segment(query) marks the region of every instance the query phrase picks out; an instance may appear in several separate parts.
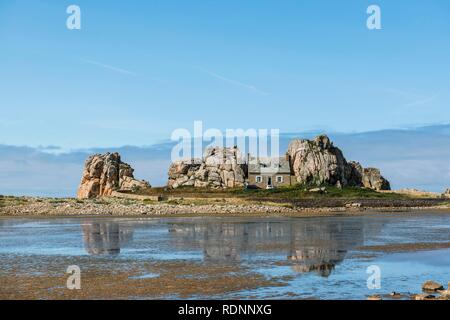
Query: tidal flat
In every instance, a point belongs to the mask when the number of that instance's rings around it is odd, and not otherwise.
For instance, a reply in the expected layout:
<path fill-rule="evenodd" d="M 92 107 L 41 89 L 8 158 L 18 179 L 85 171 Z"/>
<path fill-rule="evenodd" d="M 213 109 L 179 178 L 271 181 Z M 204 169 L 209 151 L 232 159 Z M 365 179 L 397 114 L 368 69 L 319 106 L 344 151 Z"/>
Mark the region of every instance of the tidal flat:
<path fill-rule="evenodd" d="M 423 210 L 418 212 L 364 214 L 344 216 L 292 217 L 239 217 L 235 216 L 195 217 L 85 217 L 63 218 L 3 217 L 0 221 L 0 299 L 365 299 L 373 295 L 388 295 L 392 292 L 399 293 L 401 298 L 408 299 L 414 294 L 420 293 L 422 283 L 430 279 L 445 284 L 450 280 L 450 215 L 439 211 Z M 67 268 L 76 265 L 81 269 L 81 290 L 69 290 L 66 285 L 68 277 Z M 381 272 L 380 289 L 369 289 L 368 282 L 370 266 L 377 266 Z"/>

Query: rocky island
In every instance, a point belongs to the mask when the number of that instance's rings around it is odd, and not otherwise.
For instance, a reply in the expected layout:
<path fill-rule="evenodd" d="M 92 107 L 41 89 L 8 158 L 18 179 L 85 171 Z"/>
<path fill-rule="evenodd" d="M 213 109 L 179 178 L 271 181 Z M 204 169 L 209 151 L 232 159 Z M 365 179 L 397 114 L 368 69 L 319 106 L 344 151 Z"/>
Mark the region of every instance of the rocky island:
<path fill-rule="evenodd" d="M 34 273 L 30 275 L 29 270 L 23 271 L 21 281 L 25 288 L 45 288 L 45 290 L 17 290 L 16 268 L 4 276 L 3 296 L 9 298 L 31 298 L 52 297 L 56 298 L 141 297 L 159 298 L 176 293 L 184 297 L 212 296 L 221 297 L 227 294 L 264 287 L 280 288 L 291 287 L 294 291 L 296 275 L 317 274 L 316 278 L 331 279 L 338 267 L 347 262 L 357 264 L 364 275 L 368 258 L 373 264 L 379 256 L 423 251 L 437 253 L 450 247 L 447 237 L 440 237 L 435 225 L 442 226 L 442 219 L 447 218 L 450 211 L 450 191 L 434 194 L 411 189 L 392 191 L 388 180 L 375 168 L 364 168 L 359 162 L 349 161 L 327 136 L 319 136 L 312 140 L 296 139 L 290 143 L 285 156 L 274 161 L 242 155 L 238 148 L 209 148 L 202 159 L 173 162 L 168 169 L 168 184 L 163 187 L 152 187 L 149 182 L 136 179 L 132 166 L 124 162 L 118 153 L 95 154 L 86 159 L 76 199 L 0 196 L 0 221 L 34 221 L 39 224 L 44 216 L 50 227 L 57 223 L 64 225 L 59 234 L 67 232 L 66 217 L 75 222 L 73 234 L 83 233 L 83 240 L 88 256 L 103 256 L 101 265 L 92 267 L 85 277 L 86 287 L 79 296 L 61 288 L 59 266 L 56 273 L 46 274 L 51 265 L 66 266 L 69 258 L 42 257 Z M 153 248 L 162 242 L 169 245 L 167 250 L 196 250 L 200 243 L 203 263 L 181 260 L 156 262 L 151 259 L 144 259 L 145 265 L 130 271 L 128 260 L 114 259 L 119 254 L 126 256 L 126 251 L 120 249 L 131 243 L 134 230 L 154 227 L 158 224 L 167 224 L 167 230 L 146 233 L 147 248 Z M 409 292 L 402 288 L 402 281 L 381 294 L 366 294 L 364 290 L 349 296 L 372 300 L 449 300 L 449 291 L 440 282 L 428 281 L 423 284 L 422 291 Z M 278 249 L 277 260 L 260 259 L 269 268 L 290 268 L 293 274 L 287 277 L 264 277 L 252 270 L 245 270 L 239 264 L 248 252 L 261 252 L 272 255 Z M 370 245 L 363 240 L 379 234 L 386 224 L 395 227 L 401 220 L 405 230 L 424 225 L 420 232 L 406 232 L 403 236 L 409 242 L 394 242 L 390 236 L 382 244 Z M 108 286 L 97 277 L 104 267 L 103 260 L 110 258 L 111 265 L 120 262 L 114 276 L 107 275 Z M 27 257 L 8 257 L 10 265 L 28 266 Z M 87 265 L 96 260 L 82 255 L 77 263 Z M 300 290 L 286 294 L 290 298 L 304 298 Z M 196 276 L 189 276 L 190 285 L 186 286 L 186 271 Z M 299 217 L 314 217 L 314 219 L 296 219 Z M 365 215 L 378 215 L 376 220 Z M 430 241 L 430 234 L 439 241 Z M 393 215 L 405 215 L 405 220 Z M 428 220 L 434 220 L 431 225 L 426 226 Z M 335 285 L 337 293 L 342 285 Z M 398 237 L 399 229 L 393 229 Z M 337 224 L 336 216 L 342 217 Z M 228 273 L 224 276 L 224 265 Z M 172 220 L 164 217 L 178 217 Z"/>
<path fill-rule="evenodd" d="M 76 196 L 80 199 L 98 198 L 101 197 L 110 196 L 115 191 L 130 191 L 142 188 L 149 188 L 151 187 L 149 183 L 145 181 L 139 181 L 135 179 L 133 174 L 134 170 L 130 165 L 121 161 L 121 156 L 117 153 L 107 153 L 103 155 L 96 154 L 89 157 L 85 163 L 81 182 Z"/>
<path fill-rule="evenodd" d="M 334 145 L 327 136 L 321 135 L 312 140 L 296 139 L 291 141 L 285 156 L 274 162 L 266 162 L 262 159 L 242 155 L 238 148 L 211 148 L 205 151 L 204 158 L 173 162 L 168 168 L 168 186 L 152 188 L 149 182 L 134 178 L 134 169 L 122 160 L 118 153 L 95 154 L 86 159 L 76 199 L 61 199 L 0 196 L 0 215 L 6 216 L 87 215 L 113 215 L 117 216 L 156 215 L 206 215 L 229 214 L 235 215 L 254 214 L 260 215 L 275 214 L 297 215 L 352 214 L 369 210 L 376 211 L 434 208 L 444 210 L 450 208 L 448 189 L 443 195 L 412 190 L 391 191 L 389 181 L 383 177 L 379 169 L 363 167 L 359 162 L 347 161 L 340 149 Z"/>

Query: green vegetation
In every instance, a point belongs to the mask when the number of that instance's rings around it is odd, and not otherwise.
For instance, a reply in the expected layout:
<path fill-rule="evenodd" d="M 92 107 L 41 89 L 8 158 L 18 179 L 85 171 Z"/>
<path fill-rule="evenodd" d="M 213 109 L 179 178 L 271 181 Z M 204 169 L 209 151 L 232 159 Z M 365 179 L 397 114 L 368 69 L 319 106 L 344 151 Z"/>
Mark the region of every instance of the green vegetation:
<path fill-rule="evenodd" d="M 54 198 L 48 201 L 52 204 L 60 204 L 65 203 L 68 201 L 65 199 Z"/>
<path fill-rule="evenodd" d="M 293 186 L 281 187 L 269 190 L 263 189 L 246 189 L 242 188 L 226 189 L 219 189 L 184 187 L 176 189 L 158 188 L 153 188 L 139 191 L 139 195 L 188 198 L 220 198 L 225 199 L 230 198 L 254 200 L 271 200 L 269 199 L 279 200 L 318 199 L 337 198 L 346 199 L 410 199 L 407 195 L 385 192 L 380 192 L 370 189 L 355 187 L 346 187 L 341 189 L 336 187 L 326 186 L 320 188 L 298 185 Z"/>
<path fill-rule="evenodd" d="M 149 199 L 145 199 L 144 198 L 143 203 L 147 205 L 151 205 L 158 204 L 158 202 L 154 200 Z"/>
<path fill-rule="evenodd" d="M 379 192 L 369 189 L 354 187 L 339 188 L 335 187 L 322 187 L 324 191 L 311 192 L 312 188 L 306 188 L 305 186 L 298 186 L 283 187 L 275 189 L 269 190 L 262 189 L 236 190 L 233 192 L 238 196 L 245 195 L 252 198 L 261 198 L 284 199 L 305 199 L 328 198 L 362 199 L 400 199 L 407 198 L 406 196 L 397 194 Z"/>
<path fill-rule="evenodd" d="M 28 203 L 28 199 L 22 197 L 6 196 L 0 196 L 0 207 L 12 206 L 17 205 L 24 205 L 24 204 Z"/>
<path fill-rule="evenodd" d="M 94 199 L 93 202 L 95 204 L 101 205 L 105 205 L 109 204 L 109 202 L 103 199 Z"/>

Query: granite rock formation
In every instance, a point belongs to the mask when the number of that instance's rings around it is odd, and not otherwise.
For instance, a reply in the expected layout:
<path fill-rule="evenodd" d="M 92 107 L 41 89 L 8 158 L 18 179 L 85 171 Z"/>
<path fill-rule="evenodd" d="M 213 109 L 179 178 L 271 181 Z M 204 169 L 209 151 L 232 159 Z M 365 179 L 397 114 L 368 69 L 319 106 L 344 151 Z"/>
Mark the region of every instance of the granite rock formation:
<path fill-rule="evenodd" d="M 82 179 L 76 196 L 80 199 L 84 199 L 93 198 L 111 195 L 113 191 L 132 191 L 137 189 L 150 187 L 149 183 L 145 181 L 140 181 L 135 179 L 133 174 L 134 170 L 130 165 L 121 161 L 121 156 L 117 153 L 108 153 L 104 154 L 96 154 L 89 157 L 86 161 L 84 167 Z"/>
<path fill-rule="evenodd" d="M 349 185 L 349 178 L 352 170 L 346 161 L 340 149 L 334 147 L 328 136 L 317 136 L 314 140 L 296 139 L 290 142 L 288 149 L 288 153 L 291 159 L 292 168 L 298 183 L 302 184 L 315 185 L 319 186 L 324 184 L 345 186 Z"/>
<path fill-rule="evenodd" d="M 292 172 L 299 184 L 310 186 L 322 186 L 326 185 L 340 187 L 352 186 L 369 188 L 376 190 L 390 190 L 390 185 L 377 168 L 364 168 L 357 162 L 347 162 L 341 150 L 335 146 L 326 135 L 321 135 L 312 140 L 300 139 L 293 140 L 289 145 L 287 153 L 289 157 Z M 238 148 L 211 148 L 207 150 L 203 159 L 195 159 L 184 161 L 178 161 L 171 164 L 168 174 L 169 175 L 168 186 L 172 188 L 177 188 L 182 186 L 224 188 L 231 187 L 244 187 L 248 173 L 248 167 L 244 162 Z"/>
<path fill-rule="evenodd" d="M 390 183 L 383 177 L 378 169 L 372 168 L 363 168 L 358 162 L 347 162 L 341 150 L 333 145 L 329 138 L 325 135 L 321 135 L 312 140 L 298 139 L 291 141 L 288 148 L 288 153 L 291 159 L 292 168 L 299 184 L 312 185 L 316 186 L 325 185 L 330 185 L 339 187 L 352 186 L 365 187 L 377 190 L 390 190 Z"/>
<path fill-rule="evenodd" d="M 375 168 L 363 168 L 360 163 L 351 161 L 353 162 L 348 162 L 352 168 L 351 179 L 351 184 L 368 188 L 379 191 L 382 190 L 391 190 L 389 181 L 384 178 L 381 174 L 379 169 Z"/>
<path fill-rule="evenodd" d="M 190 161 L 178 161 L 171 164 L 168 174 L 169 176 L 168 186 L 174 188 L 185 186 L 201 187 L 224 188 L 243 187 L 246 176 L 246 165 L 243 164 L 242 157 L 238 149 L 235 147 L 233 148 L 210 148 L 206 151 L 203 160 L 197 159 Z"/>

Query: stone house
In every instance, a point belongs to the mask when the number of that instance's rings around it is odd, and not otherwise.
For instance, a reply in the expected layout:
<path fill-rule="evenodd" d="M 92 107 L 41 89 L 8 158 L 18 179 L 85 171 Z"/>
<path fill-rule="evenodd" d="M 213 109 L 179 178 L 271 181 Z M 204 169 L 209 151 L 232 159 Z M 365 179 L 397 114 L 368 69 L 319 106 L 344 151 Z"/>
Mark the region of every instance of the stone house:
<path fill-rule="evenodd" d="M 248 156 L 248 177 L 247 179 L 248 187 L 253 188 L 260 188 L 264 189 L 273 187 L 290 186 L 295 184 L 295 176 L 294 176 L 289 155 L 284 156 L 286 157 L 272 158 L 257 158 Z"/>

